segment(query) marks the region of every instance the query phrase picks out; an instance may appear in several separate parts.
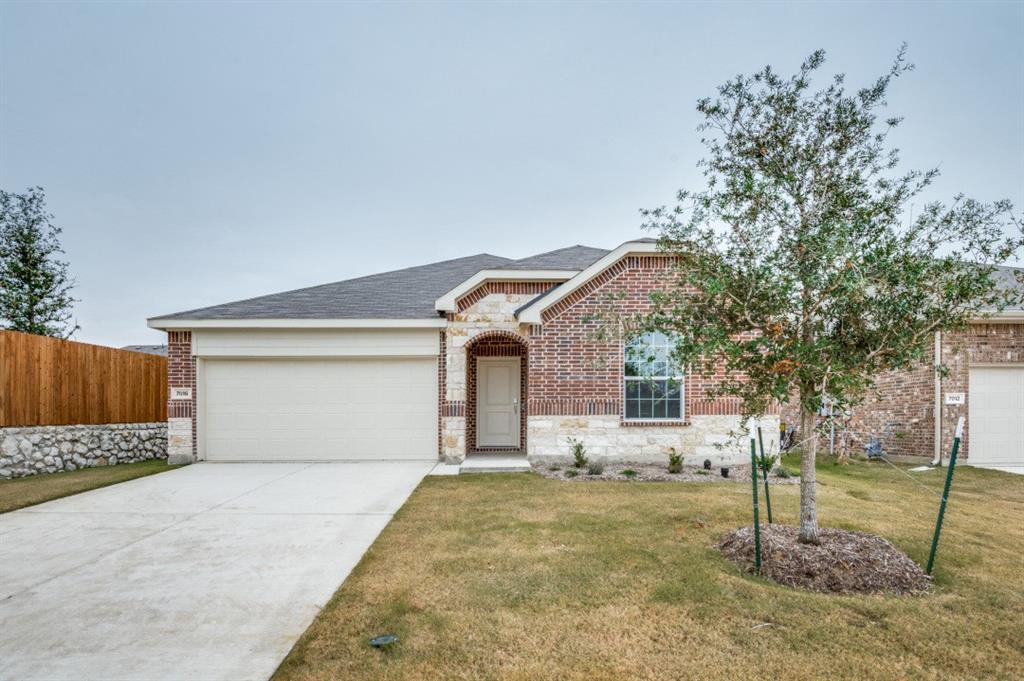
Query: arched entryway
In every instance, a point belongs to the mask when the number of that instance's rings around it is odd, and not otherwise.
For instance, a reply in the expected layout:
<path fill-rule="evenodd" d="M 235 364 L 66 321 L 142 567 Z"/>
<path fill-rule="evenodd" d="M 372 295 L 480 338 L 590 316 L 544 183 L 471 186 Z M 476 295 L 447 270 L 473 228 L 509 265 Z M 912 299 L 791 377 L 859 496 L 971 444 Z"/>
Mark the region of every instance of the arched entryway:
<path fill-rule="evenodd" d="M 466 346 L 466 446 L 468 455 L 512 452 L 521 453 L 526 451 L 527 422 L 526 406 L 528 380 L 527 341 L 516 333 L 508 331 L 491 331 L 476 335 Z"/>

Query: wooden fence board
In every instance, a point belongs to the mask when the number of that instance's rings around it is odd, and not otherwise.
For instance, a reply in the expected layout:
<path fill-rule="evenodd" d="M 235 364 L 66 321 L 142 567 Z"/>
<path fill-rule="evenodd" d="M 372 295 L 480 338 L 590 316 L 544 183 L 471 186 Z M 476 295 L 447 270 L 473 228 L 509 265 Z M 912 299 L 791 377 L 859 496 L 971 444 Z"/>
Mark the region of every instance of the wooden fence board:
<path fill-rule="evenodd" d="M 167 362 L 166 357 L 10 331 L 0 330 L 0 427 L 18 426 L 151 422 L 165 421 L 167 402 Z"/>

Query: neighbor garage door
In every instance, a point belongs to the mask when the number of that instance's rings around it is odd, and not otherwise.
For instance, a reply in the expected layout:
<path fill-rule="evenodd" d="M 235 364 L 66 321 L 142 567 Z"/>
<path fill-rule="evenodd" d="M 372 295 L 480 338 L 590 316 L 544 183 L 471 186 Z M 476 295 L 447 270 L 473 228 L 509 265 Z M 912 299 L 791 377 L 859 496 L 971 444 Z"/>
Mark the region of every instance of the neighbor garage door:
<path fill-rule="evenodd" d="M 368 459 L 435 459 L 437 455 L 437 367 L 435 358 L 389 359 L 287 360 L 211 360 L 203 362 L 202 377 L 205 398 L 201 407 L 200 437 L 205 439 L 205 459 L 213 461 L 356 460 Z"/>
<path fill-rule="evenodd" d="M 970 464 L 1024 471 L 1024 367 L 1010 367 L 974 367 L 970 369 L 969 397 L 968 460 Z"/>

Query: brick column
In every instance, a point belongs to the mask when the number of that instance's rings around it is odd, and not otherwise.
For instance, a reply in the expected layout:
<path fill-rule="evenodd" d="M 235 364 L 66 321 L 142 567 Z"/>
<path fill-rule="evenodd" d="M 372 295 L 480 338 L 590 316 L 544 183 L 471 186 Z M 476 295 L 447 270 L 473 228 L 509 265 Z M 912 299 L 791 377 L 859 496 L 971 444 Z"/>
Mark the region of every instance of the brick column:
<path fill-rule="evenodd" d="M 168 387 L 169 391 L 168 412 L 168 444 L 167 451 L 169 464 L 182 464 L 191 463 L 196 460 L 195 426 L 196 380 L 195 360 L 191 351 L 191 331 L 168 331 Z M 174 399 L 175 388 L 188 388 L 192 396 L 188 399 Z"/>

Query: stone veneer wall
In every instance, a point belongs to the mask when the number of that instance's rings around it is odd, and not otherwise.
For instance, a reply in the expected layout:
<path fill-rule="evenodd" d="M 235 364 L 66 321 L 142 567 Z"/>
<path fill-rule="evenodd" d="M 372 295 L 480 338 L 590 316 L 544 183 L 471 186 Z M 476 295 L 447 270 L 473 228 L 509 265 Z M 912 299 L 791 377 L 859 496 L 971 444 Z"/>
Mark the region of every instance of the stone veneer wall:
<path fill-rule="evenodd" d="M 467 384 L 468 379 L 466 346 L 476 335 L 504 331 L 526 339 L 525 327 L 515 318 L 515 311 L 527 302 L 552 286 L 548 282 L 491 282 L 466 295 L 458 304 L 459 312 L 448 314 L 448 325 L 444 333 L 443 391 L 441 435 L 441 459 L 449 463 L 460 463 L 467 454 L 466 420 Z"/>
<path fill-rule="evenodd" d="M 133 423 L 129 424 L 70 425 L 0 428 L 0 479 L 6 479 L 92 467 L 136 462 L 151 459 L 163 459 L 167 457 L 167 423 Z"/>
<path fill-rule="evenodd" d="M 591 460 L 646 463 L 667 463 L 668 451 L 672 447 L 683 454 L 685 465 L 701 465 L 705 459 L 710 459 L 713 465 L 732 465 L 749 463 L 749 440 L 739 418 L 734 415 L 708 415 L 691 417 L 686 424 L 675 426 L 635 426 L 623 421 L 619 415 L 585 416 L 531 416 L 528 420 L 528 458 L 534 463 L 565 463 L 572 460 L 570 437 L 582 441 Z M 779 420 L 775 415 L 761 419 L 765 450 L 778 452 Z"/>

